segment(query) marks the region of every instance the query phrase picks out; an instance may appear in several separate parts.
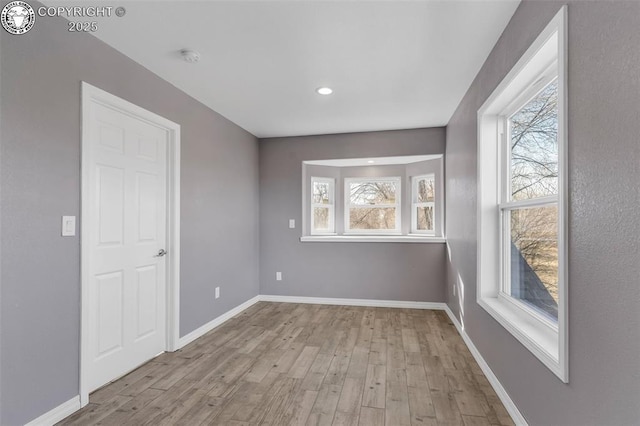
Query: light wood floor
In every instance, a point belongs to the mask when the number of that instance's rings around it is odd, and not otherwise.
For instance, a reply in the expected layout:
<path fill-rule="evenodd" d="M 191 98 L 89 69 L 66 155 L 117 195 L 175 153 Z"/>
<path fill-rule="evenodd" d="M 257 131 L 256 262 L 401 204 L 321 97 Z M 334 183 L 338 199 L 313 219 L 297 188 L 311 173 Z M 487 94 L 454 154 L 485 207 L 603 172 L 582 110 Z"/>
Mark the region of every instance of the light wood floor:
<path fill-rule="evenodd" d="M 63 425 L 291 425 L 363 425 L 367 426 L 438 425 L 513 425 L 508 414 L 445 313 L 440 311 L 270 303 L 260 302 L 178 352 L 163 354 L 124 377 L 90 394 L 90 405 L 59 423 Z"/>

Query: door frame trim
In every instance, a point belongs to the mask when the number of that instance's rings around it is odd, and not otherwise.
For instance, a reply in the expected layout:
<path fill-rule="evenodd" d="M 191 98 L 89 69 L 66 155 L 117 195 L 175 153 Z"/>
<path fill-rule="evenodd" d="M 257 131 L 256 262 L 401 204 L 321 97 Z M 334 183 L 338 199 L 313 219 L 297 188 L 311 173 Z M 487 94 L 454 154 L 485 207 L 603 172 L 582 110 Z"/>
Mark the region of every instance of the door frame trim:
<path fill-rule="evenodd" d="M 80 339 L 80 372 L 79 377 L 80 403 L 83 408 L 89 401 L 87 370 L 89 362 L 89 293 L 84 290 L 89 282 L 89 239 L 90 211 L 88 203 L 91 186 L 89 181 L 90 161 L 91 157 L 90 128 L 86 123 L 89 118 L 89 107 L 92 102 L 96 102 L 123 113 L 143 120 L 167 130 L 169 136 L 167 150 L 167 204 L 166 229 L 167 243 L 166 272 L 166 351 L 176 351 L 179 347 L 180 267 L 180 125 L 87 83 L 83 81 L 81 88 L 81 216 L 80 226 L 81 246 L 81 316 Z"/>

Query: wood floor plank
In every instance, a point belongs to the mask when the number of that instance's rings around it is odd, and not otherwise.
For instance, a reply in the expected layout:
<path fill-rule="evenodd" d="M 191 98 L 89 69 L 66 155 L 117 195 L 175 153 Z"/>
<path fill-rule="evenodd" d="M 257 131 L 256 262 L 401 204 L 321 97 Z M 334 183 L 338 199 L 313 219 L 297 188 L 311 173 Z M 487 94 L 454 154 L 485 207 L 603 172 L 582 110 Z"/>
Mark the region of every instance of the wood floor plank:
<path fill-rule="evenodd" d="M 405 352 L 415 352 L 420 353 L 420 347 L 416 330 L 411 328 L 402 328 L 402 334 L 403 348 Z"/>
<path fill-rule="evenodd" d="M 489 406 L 484 395 L 478 392 L 473 393 L 473 392 L 464 391 L 455 393 L 455 399 L 461 414 L 465 415 L 483 417 L 489 410 Z"/>
<path fill-rule="evenodd" d="M 200 401 L 184 413 L 177 422 L 177 424 L 192 425 L 209 424 L 204 421 L 208 418 L 215 418 L 222 410 L 225 404 L 225 399 L 212 397 L 205 395 Z"/>
<path fill-rule="evenodd" d="M 372 341 L 377 340 L 385 340 L 384 328 L 385 330 L 384 323 L 384 319 L 381 317 L 382 313 L 379 309 L 375 311 L 374 328 L 372 336 Z"/>
<path fill-rule="evenodd" d="M 378 364 L 369 364 L 368 366 L 366 378 L 362 405 L 368 407 L 385 409 L 386 391 L 386 366 Z"/>
<path fill-rule="evenodd" d="M 87 406 L 62 421 L 60 425 L 142 426 L 147 425 L 210 425 L 233 426 L 335 425 L 364 426 L 513 425 L 511 418 L 446 314 L 438 311 L 260 302 L 178 351 L 161 355 L 118 380 L 92 393 Z"/>
<path fill-rule="evenodd" d="M 166 374 L 154 383 L 152 387 L 156 389 L 168 390 L 181 380 L 186 377 L 197 364 L 197 362 L 203 359 L 204 353 L 198 357 L 186 360 L 184 363 L 174 368 L 169 369 Z"/>
<path fill-rule="evenodd" d="M 368 364 L 374 364 L 385 365 L 386 363 L 387 348 L 386 339 L 378 339 L 374 338 L 370 347 L 369 357 Z"/>
<path fill-rule="evenodd" d="M 447 394 L 451 393 L 451 388 L 449 384 L 447 377 L 443 374 L 428 374 L 427 379 L 431 393 L 443 394 Z"/>
<path fill-rule="evenodd" d="M 346 376 L 348 378 L 364 379 L 366 375 L 367 371 L 368 362 L 369 356 L 369 348 L 362 347 L 356 346 L 352 352 L 351 357 L 347 371 Z"/>
<path fill-rule="evenodd" d="M 449 425 L 462 425 L 462 417 L 458 408 L 453 394 L 437 393 L 432 395 L 432 400 L 436 414 L 436 418 L 439 424 L 441 423 Z"/>
<path fill-rule="evenodd" d="M 352 327 L 348 329 L 348 330 L 338 344 L 335 353 L 338 354 L 350 354 L 353 350 L 356 344 L 358 338 L 359 332 L 359 328 Z"/>
<path fill-rule="evenodd" d="M 463 422 L 464 426 L 491 426 L 491 424 L 486 417 L 480 417 L 463 415 Z"/>
<path fill-rule="evenodd" d="M 287 373 L 297 359 L 300 355 L 305 346 L 304 343 L 298 342 L 292 342 L 287 349 L 279 359 L 276 363 L 276 365 L 273 370 L 279 373 Z"/>
<path fill-rule="evenodd" d="M 429 388 L 426 374 L 423 365 L 421 361 L 421 357 L 413 357 L 410 355 L 420 355 L 418 354 L 405 353 L 406 358 L 407 386 L 410 387 L 414 387 L 418 388 L 422 387 Z"/>
<path fill-rule="evenodd" d="M 316 346 L 305 346 L 299 356 L 291 367 L 289 371 L 289 377 L 300 379 L 304 378 L 315 359 L 318 353 L 320 348 Z"/>
<path fill-rule="evenodd" d="M 196 381 L 186 380 L 180 380 L 168 389 L 159 389 L 166 391 L 158 397 L 153 400 L 147 405 L 143 409 L 139 410 L 126 423 L 141 425 L 149 425 L 158 423 L 166 414 L 168 410 L 174 409 L 185 393 L 190 393 L 194 391 L 193 387 Z"/>
<path fill-rule="evenodd" d="M 163 394 L 164 391 L 156 389 L 145 389 L 133 398 L 127 403 L 117 409 L 98 423 L 105 426 L 119 426 L 125 424 L 135 413 L 143 408 L 156 398 Z"/>
<path fill-rule="evenodd" d="M 408 386 L 409 404 L 412 424 L 422 424 L 427 421 L 426 418 L 435 418 L 436 414 L 428 387 L 425 386 L 415 387 Z"/>
<path fill-rule="evenodd" d="M 301 426 L 305 425 L 317 398 L 319 392 L 315 391 L 304 390 L 303 392 L 300 392 L 298 397 L 290 407 L 287 412 L 287 423 L 291 426 Z"/>
<path fill-rule="evenodd" d="M 309 426 L 326 426 L 332 424 L 342 387 L 341 385 L 331 385 L 327 384 L 322 386 L 317 396 L 316 400 L 306 423 Z"/>
<path fill-rule="evenodd" d="M 354 378 L 347 377 L 343 385 L 337 408 L 337 411 L 344 413 L 359 413 L 360 406 L 362 405 L 362 400 L 364 384 L 364 379 Z"/>
<path fill-rule="evenodd" d="M 207 397 L 206 393 L 199 389 L 193 388 L 183 394 L 182 397 L 178 399 L 162 411 L 162 417 L 158 421 L 154 423 L 154 426 L 171 426 L 177 424 L 179 419 L 181 418 L 202 400 L 202 399 Z"/>
<path fill-rule="evenodd" d="M 359 421 L 358 426 L 385 426 L 385 414 L 384 409 L 367 407 L 362 406 L 360 413 Z"/>
<path fill-rule="evenodd" d="M 301 385 L 302 389 L 317 391 L 319 390 L 333 360 L 333 355 L 322 353 L 318 353 L 311 366 Z"/>
<path fill-rule="evenodd" d="M 390 369 L 388 366 L 387 371 L 385 410 L 385 423 L 391 425 L 403 426 L 411 424 L 411 421 L 408 391 L 406 381 L 406 373 L 404 369 Z"/>
<path fill-rule="evenodd" d="M 323 384 L 334 385 L 342 385 L 346 376 L 347 371 L 351 357 L 351 353 L 347 354 L 335 354 L 332 360 L 324 380 Z"/>
<path fill-rule="evenodd" d="M 263 416 L 260 424 L 264 426 L 280 426 L 288 423 L 286 420 L 290 413 L 288 408 L 295 403 L 299 380 L 282 375 L 282 385 L 278 387 L 276 391 L 270 393 L 270 403 L 263 412 Z"/>
<path fill-rule="evenodd" d="M 267 398 L 268 393 L 272 392 L 272 388 L 281 379 L 282 375 L 271 370 L 260 383 L 245 382 L 234 396 L 233 400 L 241 402 L 241 409 L 233 411 L 232 418 L 236 420 L 247 421 L 257 414 L 254 413 L 261 410 Z"/>
<path fill-rule="evenodd" d="M 345 335 L 345 331 L 336 327 L 332 333 L 328 328 L 326 334 L 326 336 L 320 349 L 320 353 L 324 353 L 333 355 L 336 351 L 340 343 L 343 339 Z"/>
<path fill-rule="evenodd" d="M 344 412 L 336 411 L 332 425 L 333 426 L 350 426 L 357 425 L 359 422 L 360 407 L 358 407 L 358 410 L 354 412 Z"/>

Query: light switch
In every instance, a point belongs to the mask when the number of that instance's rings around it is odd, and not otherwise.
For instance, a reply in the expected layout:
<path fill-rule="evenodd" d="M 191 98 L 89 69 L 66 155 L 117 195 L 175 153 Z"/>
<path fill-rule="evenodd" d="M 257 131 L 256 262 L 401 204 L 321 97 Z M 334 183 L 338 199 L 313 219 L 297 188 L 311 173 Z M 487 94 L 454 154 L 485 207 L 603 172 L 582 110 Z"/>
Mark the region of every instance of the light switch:
<path fill-rule="evenodd" d="M 295 227 L 295 219 L 289 219 L 289 227 L 290 229 L 294 229 Z"/>
<path fill-rule="evenodd" d="M 74 216 L 63 216 L 62 219 L 62 236 L 75 236 L 76 234 L 76 217 Z"/>

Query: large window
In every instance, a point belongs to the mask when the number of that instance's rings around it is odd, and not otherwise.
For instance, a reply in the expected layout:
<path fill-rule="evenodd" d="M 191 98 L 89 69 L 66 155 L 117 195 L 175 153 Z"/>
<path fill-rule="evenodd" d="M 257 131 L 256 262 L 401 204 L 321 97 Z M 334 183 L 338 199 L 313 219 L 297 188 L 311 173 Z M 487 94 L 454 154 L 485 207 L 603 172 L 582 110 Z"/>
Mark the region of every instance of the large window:
<path fill-rule="evenodd" d="M 501 242 L 503 272 L 502 281 L 504 293 L 543 314 L 556 325 L 558 318 L 558 151 L 558 82 L 556 77 L 536 93 L 522 105 L 518 104 L 512 113 L 508 109 L 501 117 L 506 137 L 502 138 L 505 161 L 502 165 L 502 179 L 501 186 L 504 190 L 501 195 L 500 210 L 504 238 Z"/>
<path fill-rule="evenodd" d="M 435 176 L 431 173 L 430 175 L 416 176 L 412 177 L 412 219 L 411 232 L 419 234 L 433 234 L 435 227 Z"/>
<path fill-rule="evenodd" d="M 311 235 L 324 234 L 331 234 L 335 232 L 335 180 L 331 178 L 327 178 L 311 177 Z"/>
<path fill-rule="evenodd" d="M 400 233 L 400 215 L 401 179 L 397 177 L 367 179 L 363 178 L 351 178 L 345 179 L 345 232 L 350 233 Z"/>
<path fill-rule="evenodd" d="M 485 309 L 564 382 L 568 382 L 568 365 L 566 231 L 567 194 L 566 79 L 566 6 L 550 23 L 480 109 L 478 113 L 478 284 L 477 301 Z"/>

